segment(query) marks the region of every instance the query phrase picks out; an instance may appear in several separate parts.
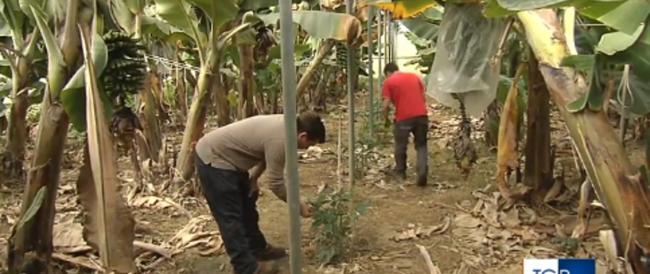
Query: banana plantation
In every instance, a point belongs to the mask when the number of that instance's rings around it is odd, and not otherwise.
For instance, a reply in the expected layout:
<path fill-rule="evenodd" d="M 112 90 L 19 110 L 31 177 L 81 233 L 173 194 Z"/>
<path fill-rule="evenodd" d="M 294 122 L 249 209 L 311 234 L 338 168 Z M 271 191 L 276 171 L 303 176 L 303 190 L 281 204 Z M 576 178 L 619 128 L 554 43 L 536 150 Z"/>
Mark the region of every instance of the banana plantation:
<path fill-rule="evenodd" d="M 0 11 L 0 273 L 453 273 L 548 273 L 526 267 L 525 259 L 591 258 L 596 268 L 573 273 L 650 274 L 650 79 L 650 2 L 645 0 L 107 0 L 1 0 Z M 204 135 L 268 114 L 283 118 L 286 132 L 285 201 L 277 200 L 261 176 L 257 204 L 260 228 L 267 242 L 288 252 L 270 272 L 258 258 L 256 272 L 240 272 L 230 229 L 219 221 L 204 184 L 195 147 Z M 407 135 L 406 176 L 395 176 L 401 125 L 390 117 L 401 115 L 387 95 L 400 75 L 417 75 L 426 103 L 426 149 L 420 152 L 422 137 Z M 324 143 L 301 147 L 302 114 L 317 113 L 325 127 Z M 422 156 L 429 166 L 420 179 Z M 311 214 L 304 213 L 302 200 L 309 204 Z M 249 188 L 257 187 L 257 176 Z"/>

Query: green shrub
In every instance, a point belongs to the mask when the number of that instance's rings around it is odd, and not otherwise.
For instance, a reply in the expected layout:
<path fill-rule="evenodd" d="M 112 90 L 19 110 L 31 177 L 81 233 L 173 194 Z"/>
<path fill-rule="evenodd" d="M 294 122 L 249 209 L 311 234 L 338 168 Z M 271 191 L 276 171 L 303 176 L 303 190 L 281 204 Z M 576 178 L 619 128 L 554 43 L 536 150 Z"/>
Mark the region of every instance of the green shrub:
<path fill-rule="evenodd" d="M 336 189 L 326 188 L 311 202 L 314 209 L 312 228 L 316 235 L 315 239 L 317 260 L 322 264 L 330 264 L 339 261 L 345 253 L 351 240 L 353 223 L 360 215 L 364 213 L 368 206 L 366 202 L 356 202 L 354 198 L 353 193 L 342 188 Z"/>

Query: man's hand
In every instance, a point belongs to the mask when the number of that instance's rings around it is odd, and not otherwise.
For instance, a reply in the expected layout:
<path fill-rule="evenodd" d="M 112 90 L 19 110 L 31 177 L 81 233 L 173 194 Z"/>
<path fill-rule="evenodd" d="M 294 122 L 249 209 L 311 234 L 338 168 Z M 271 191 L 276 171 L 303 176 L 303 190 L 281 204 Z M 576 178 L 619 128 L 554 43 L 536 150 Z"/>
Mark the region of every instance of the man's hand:
<path fill-rule="evenodd" d="M 300 205 L 300 213 L 303 218 L 309 218 L 313 216 L 313 209 L 311 205 L 303 201 L 302 201 Z"/>

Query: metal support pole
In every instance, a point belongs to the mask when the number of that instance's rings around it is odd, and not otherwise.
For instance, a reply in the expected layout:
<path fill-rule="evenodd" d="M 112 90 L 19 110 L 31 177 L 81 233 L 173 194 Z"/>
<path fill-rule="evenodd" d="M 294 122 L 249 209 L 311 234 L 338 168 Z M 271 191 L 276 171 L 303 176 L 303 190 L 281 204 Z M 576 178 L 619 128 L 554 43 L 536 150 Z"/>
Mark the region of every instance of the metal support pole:
<path fill-rule="evenodd" d="M 383 79 L 383 67 L 384 61 L 383 63 L 384 57 L 383 56 L 385 43 L 383 43 L 382 36 L 384 32 L 383 29 L 384 24 L 383 23 L 383 18 L 381 15 L 381 10 L 379 10 L 377 14 L 377 25 L 378 37 L 377 41 L 378 43 L 377 47 L 378 55 L 378 86 L 379 92 L 381 95 L 382 91 Z"/>
<path fill-rule="evenodd" d="M 390 21 L 389 16 L 390 18 L 390 12 L 386 10 L 384 18 L 384 59 L 386 65 L 390 62 L 390 42 L 389 38 L 390 30 Z"/>
<path fill-rule="evenodd" d="M 395 53 L 394 49 L 395 41 L 395 26 L 392 17 L 392 13 L 389 13 L 388 20 L 388 29 L 389 27 L 388 35 L 389 43 L 388 41 L 389 53 L 389 61 L 391 62 L 395 62 Z"/>
<path fill-rule="evenodd" d="M 279 0 L 281 39 L 282 77 L 282 81 L 284 104 L 284 119 L 286 139 L 285 142 L 285 161 L 286 165 L 288 186 L 287 191 L 287 201 L 289 209 L 290 222 L 289 231 L 290 253 L 290 272 L 293 274 L 301 274 L 301 254 L 300 207 L 299 186 L 297 165 L 297 136 L 296 113 L 296 80 L 294 58 L 294 52 L 292 10 L 292 4 L 291 0 Z"/>
<path fill-rule="evenodd" d="M 368 86 L 369 94 L 369 115 L 368 119 L 369 129 L 369 139 L 372 140 L 374 139 L 374 113 L 375 109 L 374 88 L 373 58 L 373 49 L 372 32 L 374 16 L 374 7 L 370 7 L 369 11 L 369 15 L 367 20 L 368 36 L 368 48 L 367 46 L 368 54 L 368 78 L 369 88 Z"/>
<path fill-rule="evenodd" d="M 390 36 L 392 41 L 390 43 L 393 48 L 393 50 L 391 53 L 391 61 L 396 62 L 397 62 L 397 45 L 400 43 L 397 43 L 397 35 L 399 32 L 399 25 L 397 21 L 393 20 L 392 19 L 390 23 L 393 28 L 393 31 Z"/>
<path fill-rule="evenodd" d="M 349 180 L 351 185 L 353 185 L 355 180 L 355 136 L 354 115 L 355 117 L 353 83 L 354 83 L 353 78 L 356 74 L 354 71 L 355 67 L 354 61 L 355 55 L 354 49 L 352 45 L 352 41 L 348 41 L 346 45 L 348 54 L 347 63 L 347 79 L 348 101 L 348 132 L 349 138 L 348 142 L 349 156 Z M 351 15 L 353 15 L 354 0 L 346 0 L 346 12 Z"/>

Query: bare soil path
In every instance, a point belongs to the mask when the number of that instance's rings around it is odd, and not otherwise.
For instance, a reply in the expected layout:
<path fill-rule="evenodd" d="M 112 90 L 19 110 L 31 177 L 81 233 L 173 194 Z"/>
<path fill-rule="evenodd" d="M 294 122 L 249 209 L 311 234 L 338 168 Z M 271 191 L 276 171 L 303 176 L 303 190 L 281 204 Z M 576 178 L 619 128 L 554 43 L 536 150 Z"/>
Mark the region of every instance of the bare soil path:
<path fill-rule="evenodd" d="M 576 187 L 570 180 L 572 175 L 567 175 L 566 199 L 534 210 L 522 203 L 502 210 L 494 185 L 495 154 L 483 146 L 482 140 L 476 140 L 480 157 L 470 176 L 465 181 L 455 166 L 452 152 L 446 142 L 453 137 L 457 115 L 436 105 L 431 110 L 432 126 L 429 141 L 430 168 L 429 185 L 423 188 L 415 186 L 411 180 L 399 185 L 381 172 L 391 165 L 392 143 L 390 135 L 384 135 L 380 147 L 367 154 L 366 171 L 354 186 L 357 199 L 369 202 L 370 209 L 355 223 L 351 246 L 342 263 L 330 266 L 319 266 L 314 256 L 313 233 L 310 228 L 312 220 L 302 220 L 305 273 L 429 273 L 417 245 L 424 246 L 442 273 L 521 273 L 524 257 L 597 257 L 600 265 L 604 263 L 602 248 L 597 239 L 597 229 L 604 224 L 603 212 L 597 212 L 587 239 L 579 243 L 566 240 L 575 225 Z M 188 185 L 175 185 L 171 180 L 168 171 L 153 166 L 145 168 L 145 184 L 151 188 L 129 200 L 137 222 L 136 231 L 138 241 L 155 244 L 179 252 L 168 258 L 149 252 L 141 253 L 137 261 L 145 273 L 232 273 L 218 235 L 218 231 L 202 197 L 195 198 L 182 195 Z M 306 155 L 300 165 L 301 196 L 312 198 L 323 184 L 337 184 L 337 117 L 333 114 L 325 116 L 328 126 L 328 142 L 320 147 L 322 155 Z M 69 142 L 71 148 L 67 151 L 57 207 L 57 222 L 63 230 L 71 229 L 72 223 L 79 223 L 79 207 L 76 203 L 74 186 L 81 160 L 80 138 Z M 262 229 L 270 243 L 286 247 L 289 220 L 287 206 L 265 189 L 258 203 Z M 11 226 L 16 222 L 22 189 L 19 185 L 5 185 L 0 191 L 0 273 L 6 270 L 6 248 Z M 56 260 L 60 273 L 93 273 L 77 264 Z M 133 184 L 133 177 L 127 157 L 122 157 L 120 177 L 127 186 Z M 64 254 L 66 245 L 75 245 L 75 237 L 58 235 L 57 253 Z M 67 255 L 91 264 L 97 256 L 87 251 Z M 413 179 L 414 151 L 409 145 L 409 179 Z M 181 137 L 172 135 L 167 145 L 173 146 Z M 365 134 L 362 117 L 358 119 L 360 134 Z M 170 184 L 166 191 L 160 192 L 160 185 Z"/>

